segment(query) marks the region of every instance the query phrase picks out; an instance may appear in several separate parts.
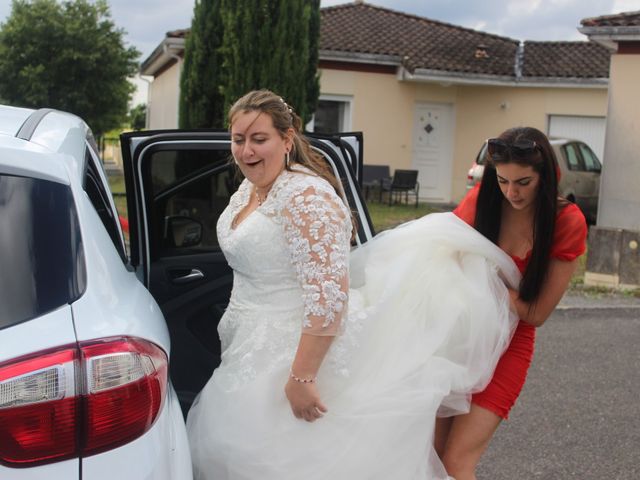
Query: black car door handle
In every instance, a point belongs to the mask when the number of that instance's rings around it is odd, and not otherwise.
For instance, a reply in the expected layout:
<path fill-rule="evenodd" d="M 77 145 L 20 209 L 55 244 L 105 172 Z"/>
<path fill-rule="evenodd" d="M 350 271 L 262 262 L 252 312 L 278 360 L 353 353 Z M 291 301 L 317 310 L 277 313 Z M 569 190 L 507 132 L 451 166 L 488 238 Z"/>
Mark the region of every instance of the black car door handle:
<path fill-rule="evenodd" d="M 172 283 L 179 284 L 184 284 L 192 282 L 204 278 L 203 272 L 198 269 L 192 269 L 191 272 L 185 275 L 173 278 L 171 279 Z"/>

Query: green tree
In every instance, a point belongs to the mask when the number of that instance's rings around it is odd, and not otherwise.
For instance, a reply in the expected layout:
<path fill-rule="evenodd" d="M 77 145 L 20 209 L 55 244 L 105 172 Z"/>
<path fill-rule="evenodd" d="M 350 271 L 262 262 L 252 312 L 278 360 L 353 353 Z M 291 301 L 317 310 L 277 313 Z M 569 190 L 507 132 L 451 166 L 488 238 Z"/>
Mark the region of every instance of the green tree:
<path fill-rule="evenodd" d="M 140 104 L 130 109 L 128 117 L 130 127 L 134 130 L 137 131 L 144 129 L 146 125 L 146 104 Z"/>
<path fill-rule="evenodd" d="M 84 119 L 98 135 L 122 125 L 126 120 L 128 102 L 135 87 L 126 79 L 137 71 L 138 51 L 132 47 L 125 47 L 123 39 L 124 31 L 115 27 L 106 1 L 71 0 L 59 3 L 55 0 L 13 0 L 11 13 L 5 23 L 0 26 L 0 98 L 3 102 L 18 106 L 35 108 L 46 107 L 59 109 L 75 113 Z"/>
<path fill-rule="evenodd" d="M 222 42 L 223 31 L 219 0 L 196 0 L 190 33 L 185 41 L 185 53 L 183 67 L 180 82 L 179 124 L 180 128 L 222 128 L 224 124 L 224 99 L 222 93 L 224 81 L 224 73 L 221 68 L 222 60 L 220 49 Z"/>
<path fill-rule="evenodd" d="M 222 10 L 224 26 L 223 50 L 225 71 L 229 72 L 223 89 L 226 108 L 237 98 L 251 89 L 268 88 L 280 94 L 289 104 L 293 105 L 305 123 L 310 119 L 316 107 L 319 94 L 319 80 L 317 72 L 320 16 L 318 0 L 222 0 Z"/>

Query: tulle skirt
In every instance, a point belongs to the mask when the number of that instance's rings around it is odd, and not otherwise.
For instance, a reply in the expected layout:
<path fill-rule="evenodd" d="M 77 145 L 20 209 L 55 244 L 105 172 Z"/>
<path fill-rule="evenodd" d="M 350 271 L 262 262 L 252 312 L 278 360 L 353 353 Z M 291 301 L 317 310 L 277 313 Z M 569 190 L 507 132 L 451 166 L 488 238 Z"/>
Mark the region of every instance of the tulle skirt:
<path fill-rule="evenodd" d="M 510 308 L 506 284 L 516 287 L 520 278 L 516 267 L 507 255 L 451 213 L 433 214 L 384 233 L 352 253 L 350 303 L 344 332 L 335 340 L 318 376 L 318 390 L 329 412 L 312 424 L 294 418 L 284 392 L 291 362 L 284 364 L 231 392 L 211 378 L 192 407 L 187 421 L 196 479 L 215 480 L 275 479 L 336 480 L 372 479 L 417 480 L 448 478 L 432 446 L 436 416 L 448 416 L 468 412 L 470 395 L 485 388 L 499 358 L 508 345 L 518 320 Z M 342 363 L 342 370 L 330 367 Z"/>

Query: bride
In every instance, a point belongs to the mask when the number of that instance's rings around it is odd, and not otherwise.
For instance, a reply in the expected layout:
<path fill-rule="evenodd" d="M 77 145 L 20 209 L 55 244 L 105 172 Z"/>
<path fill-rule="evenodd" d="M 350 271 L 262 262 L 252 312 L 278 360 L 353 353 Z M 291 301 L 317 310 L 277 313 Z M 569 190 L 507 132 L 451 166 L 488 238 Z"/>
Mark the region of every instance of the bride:
<path fill-rule="evenodd" d="M 470 394 L 484 389 L 500 356 L 508 344 L 517 320 L 511 309 L 506 284 L 516 289 L 520 276 L 510 257 L 452 213 L 430 215 L 382 234 L 364 246 L 350 253 L 352 219 L 340 196 L 340 186 L 300 133 L 300 119 L 281 98 L 266 90 L 250 92 L 235 103 L 229 112 L 233 156 L 245 179 L 218 221 L 218 239 L 235 276 L 230 303 L 218 327 L 222 345 L 222 361 L 190 410 L 187 422 L 196 479 L 290 479 L 321 480 L 373 479 L 416 480 L 449 478 L 433 449 L 435 418 L 468 412 Z"/>

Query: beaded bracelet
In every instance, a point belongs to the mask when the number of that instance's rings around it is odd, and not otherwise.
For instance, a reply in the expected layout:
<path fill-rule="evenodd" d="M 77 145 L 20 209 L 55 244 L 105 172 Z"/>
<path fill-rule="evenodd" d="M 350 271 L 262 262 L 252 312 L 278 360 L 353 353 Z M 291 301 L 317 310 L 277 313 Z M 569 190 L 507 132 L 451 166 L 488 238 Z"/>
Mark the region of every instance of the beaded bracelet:
<path fill-rule="evenodd" d="M 303 378 L 297 377 L 291 370 L 290 373 L 290 378 L 299 383 L 307 384 L 314 383 L 315 383 L 317 377 L 309 378 Z"/>

